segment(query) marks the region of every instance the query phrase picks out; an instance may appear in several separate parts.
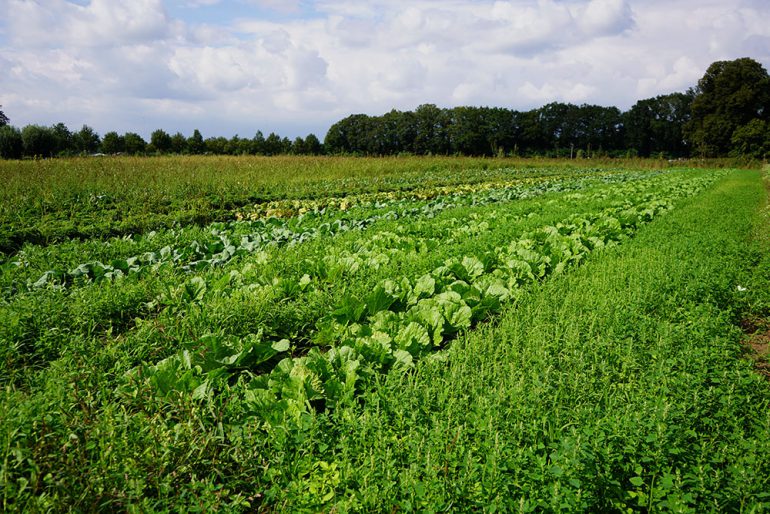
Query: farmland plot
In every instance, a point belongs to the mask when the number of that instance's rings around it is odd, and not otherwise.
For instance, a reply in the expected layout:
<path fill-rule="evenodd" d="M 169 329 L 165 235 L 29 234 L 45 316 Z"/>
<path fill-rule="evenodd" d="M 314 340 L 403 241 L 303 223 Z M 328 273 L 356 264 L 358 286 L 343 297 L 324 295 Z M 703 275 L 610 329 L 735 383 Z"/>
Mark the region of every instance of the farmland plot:
<path fill-rule="evenodd" d="M 57 240 L 10 250 L 0 265 L 0 351 L 2 384 L 3 506 L 6 510 L 95 510 L 114 508 L 145 510 L 440 510 L 496 508 L 502 510 L 691 509 L 762 505 L 762 472 L 767 470 L 766 389 L 739 357 L 731 316 L 762 303 L 758 292 L 753 305 L 729 293 L 739 278 L 749 285 L 761 259 L 735 257 L 763 197 L 757 173 L 708 170 L 528 170 L 465 171 L 467 182 L 448 181 L 381 190 L 361 184 L 346 193 L 339 179 L 330 179 L 327 196 L 292 194 L 255 203 L 234 205 L 227 219 L 206 225 L 183 225 L 98 240 Z M 689 350 L 709 381 L 715 380 L 707 344 L 715 337 L 728 359 L 719 383 L 741 398 L 716 413 L 717 426 L 687 429 L 686 393 L 672 401 L 652 385 L 664 375 L 679 386 L 678 362 L 656 361 L 680 343 L 679 330 L 704 323 Z M 644 397 L 643 384 L 652 398 L 641 407 L 681 411 L 681 434 L 611 416 Z M 579 444 L 609 419 L 601 437 L 629 438 L 624 422 L 652 438 L 636 450 L 608 444 L 602 455 Z M 630 300 L 608 284 L 616 274 L 631 295 L 643 272 L 678 277 L 682 292 L 670 291 L 657 277 Z M 689 454 L 707 442 L 721 453 L 722 463 L 692 476 L 698 457 Z M 674 248 L 641 266 L 625 253 L 651 246 L 665 236 Z M 675 318 L 648 319 L 632 308 L 614 312 L 609 306 L 641 303 L 652 313 L 674 303 Z M 695 279 L 681 269 L 696 242 L 709 254 Z M 727 440 L 742 444 L 753 460 L 741 460 L 723 450 Z M 655 353 L 642 344 L 633 359 L 610 352 L 657 339 Z M 721 419 L 742 408 L 746 426 L 723 426 Z M 754 473 L 756 484 L 737 487 L 729 473 Z M 664 231 L 672 225 L 687 228 L 637 242 L 637 232 Z M 698 209 L 716 221 L 713 227 L 692 221 Z M 697 288 L 707 291 L 701 303 L 687 295 Z M 595 294 L 609 302 L 588 309 Z M 728 383 L 725 373 L 737 373 L 738 385 Z M 592 377 L 582 390 L 574 381 Z M 574 299 L 571 286 L 586 290 Z M 719 209 L 734 206 L 732 218 Z"/>

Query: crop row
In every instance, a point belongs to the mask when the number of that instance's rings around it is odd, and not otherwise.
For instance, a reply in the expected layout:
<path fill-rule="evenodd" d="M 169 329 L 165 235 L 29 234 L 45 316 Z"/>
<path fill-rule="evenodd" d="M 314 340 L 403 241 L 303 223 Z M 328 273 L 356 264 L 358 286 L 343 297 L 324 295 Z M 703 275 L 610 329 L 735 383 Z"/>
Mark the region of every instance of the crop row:
<path fill-rule="evenodd" d="M 318 237 L 331 236 L 343 232 L 362 230 L 380 220 L 410 219 L 433 216 L 445 210 L 463 206 L 478 206 L 507 202 L 554 192 L 576 191 L 601 183 L 607 184 L 628 182 L 657 176 L 653 173 L 620 173 L 598 178 L 588 177 L 566 180 L 539 180 L 506 184 L 501 187 L 490 187 L 485 183 L 478 187 L 442 188 L 442 194 L 427 201 L 413 202 L 413 197 L 405 198 L 387 193 L 352 197 L 349 201 L 359 207 L 347 213 L 345 218 L 339 217 L 340 213 L 331 207 L 336 200 L 321 204 L 304 204 L 298 201 L 290 203 L 302 215 L 292 220 L 281 220 L 274 216 L 255 220 L 212 224 L 207 239 L 188 241 L 179 245 L 168 245 L 156 250 L 103 262 L 96 260 L 82 263 L 69 270 L 53 269 L 45 271 L 38 277 L 24 282 L 14 281 L 11 287 L 6 287 L 6 294 L 52 286 L 64 286 L 85 281 L 97 282 L 124 276 L 140 276 L 156 272 L 163 266 L 181 267 L 185 271 L 196 271 L 225 264 L 233 258 L 253 254 L 267 247 L 301 243 Z M 3 265 L 10 272 L 25 265 L 25 254 Z M 152 239 L 153 235 L 138 239 Z M 180 239 L 185 236 L 182 229 Z"/>
<path fill-rule="evenodd" d="M 451 159 L 241 158 L 186 157 L 144 160 L 131 158 L 85 159 L 0 163 L 0 173 L 5 187 L 0 192 L 0 256 L 13 254 L 28 244 L 47 246 L 74 239 L 83 240 L 124 236 L 180 226 L 201 226 L 214 222 L 232 219 L 233 211 L 258 203 L 284 199 L 309 199 L 376 191 L 407 191 L 419 187 L 474 183 L 519 177 L 591 173 L 597 170 L 581 169 L 574 170 L 564 165 L 511 168 L 510 161 L 467 159 Z"/>
<path fill-rule="evenodd" d="M 431 200 L 442 197 L 462 197 L 479 193 L 489 192 L 492 199 L 502 196 L 502 198 L 510 197 L 534 186 L 549 184 L 552 188 L 555 183 L 563 185 L 570 180 L 581 179 L 603 179 L 607 182 L 629 180 L 628 175 L 615 172 L 593 172 L 566 176 L 547 176 L 520 178 L 417 188 L 408 190 L 382 191 L 307 199 L 276 200 L 257 204 L 248 209 L 236 213 L 236 219 L 254 220 L 272 217 L 284 218 L 297 216 L 310 212 L 346 211 L 354 207 L 378 208 L 399 201 L 412 201 Z M 644 176 L 650 176 L 654 173 L 648 172 Z"/>
<path fill-rule="evenodd" d="M 614 245 L 633 234 L 640 226 L 671 207 L 676 199 L 693 194 L 707 186 L 717 175 L 674 184 L 652 193 L 641 193 L 624 204 L 593 215 L 573 216 L 560 223 L 531 231 L 506 246 L 478 254 L 447 259 L 444 264 L 417 278 L 384 279 L 365 297 L 345 295 L 328 315 L 317 322 L 314 340 L 329 349 L 324 351 L 314 348 L 304 355 L 284 358 L 268 372 L 269 364 L 290 350 L 292 344 L 286 339 L 273 340 L 259 332 L 241 338 L 219 334 L 208 334 L 177 353 L 153 365 L 142 365 L 127 375 L 122 393 L 136 399 L 144 388 L 161 397 L 179 393 L 203 400 L 238 384 L 230 393 L 240 395 L 242 407 L 249 416 L 256 416 L 270 426 L 280 425 L 287 419 L 297 419 L 312 408 L 330 408 L 342 399 L 354 395 L 377 374 L 395 368 L 409 368 L 415 360 L 434 353 L 459 332 L 499 311 L 503 305 L 516 297 L 524 285 L 560 272 L 584 259 L 590 252 Z M 196 299 L 207 286 L 202 281 L 194 279 L 184 286 L 189 287 L 188 296 Z M 314 277 L 305 274 L 295 286 L 301 289 L 314 288 Z"/>
<path fill-rule="evenodd" d="M 282 247 L 274 244 L 219 266 L 208 266 L 188 274 L 180 266 L 162 265 L 147 273 L 126 275 L 99 281 L 79 277 L 76 287 L 45 286 L 0 301 L 0 340 L 5 340 L 0 357 L 7 364 L 0 380 L 16 382 L 75 347 L 90 346 L 89 339 L 106 337 L 125 348 L 129 363 L 161 357 L 214 331 L 228 338 L 241 338 L 260 331 L 271 340 L 291 339 L 293 351 L 305 351 L 317 336 L 316 321 L 335 307 L 336 300 L 347 293 L 360 297 L 377 286 L 377 281 L 403 274 L 419 277 L 452 256 L 475 254 L 479 248 L 494 248 L 541 224 L 552 224 L 562 218 L 564 212 L 589 212 L 606 207 L 625 205 L 625 198 L 637 197 L 645 192 L 678 184 L 686 175 L 674 174 L 599 186 L 554 196 L 550 201 L 531 200 L 443 210 L 434 215 L 401 219 L 382 219 L 368 229 L 367 237 L 361 238 L 358 231 L 341 232 L 336 238 L 318 238 L 305 244 Z M 194 301 L 197 280 L 189 281 L 192 274 L 206 280 L 204 297 Z M 313 280 L 313 288 L 302 283 L 305 273 Z M 296 220 L 271 220 L 256 222 L 279 224 Z M 232 223 L 236 229 L 248 224 Z"/>
<path fill-rule="evenodd" d="M 431 218 L 416 218 L 408 221 L 382 219 L 368 229 L 368 235 L 363 239 L 358 231 L 349 231 L 332 238 L 321 238 L 285 247 L 274 245 L 223 265 L 188 273 L 179 267 L 160 266 L 152 273 L 117 276 L 110 280 L 95 281 L 80 279 L 77 287 L 50 286 L 27 291 L 0 302 L 0 340 L 7 342 L 0 349 L 0 361 L 6 361 L 5 372 L 19 378 L 78 346 L 89 346 L 91 337 L 107 338 L 125 346 L 127 355 L 142 359 L 165 354 L 187 338 L 197 338 L 214 329 L 240 337 L 264 327 L 270 337 L 288 337 L 293 340 L 327 311 L 342 291 L 363 291 L 374 286 L 378 277 L 386 277 L 403 270 L 406 262 L 411 272 L 424 272 L 454 253 L 470 251 L 477 242 L 489 245 L 499 244 L 510 231 L 525 230 L 541 219 L 547 222 L 554 219 L 551 210 L 562 211 L 565 205 L 585 211 L 580 199 L 544 210 L 543 214 L 531 212 L 537 201 L 444 211 Z M 191 275 L 204 279 L 208 286 L 202 299 L 190 293 L 185 285 Z M 303 290 L 297 286 L 305 273 L 310 273 L 319 287 Z"/>

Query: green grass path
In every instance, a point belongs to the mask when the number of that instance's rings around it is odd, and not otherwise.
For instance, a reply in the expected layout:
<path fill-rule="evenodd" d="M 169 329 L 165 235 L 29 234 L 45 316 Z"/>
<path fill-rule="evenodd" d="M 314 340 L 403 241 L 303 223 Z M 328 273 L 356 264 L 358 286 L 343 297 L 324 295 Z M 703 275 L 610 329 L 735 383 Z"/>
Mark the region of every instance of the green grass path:
<path fill-rule="evenodd" d="M 447 362 L 425 361 L 410 376 L 389 375 L 357 405 L 340 408 L 320 419 L 299 449 L 291 437 L 267 468 L 262 506 L 279 510 L 374 511 L 615 511 L 640 510 L 685 512 L 726 511 L 760 512 L 770 509 L 770 386 L 742 355 L 738 324 L 745 308 L 767 293 L 755 288 L 768 279 L 756 271 L 768 249 L 751 240 L 766 195 L 758 172 L 736 171 L 702 194 L 641 230 L 635 240 L 591 258 L 586 265 L 532 290 L 496 322 L 471 333 L 452 344 Z"/>

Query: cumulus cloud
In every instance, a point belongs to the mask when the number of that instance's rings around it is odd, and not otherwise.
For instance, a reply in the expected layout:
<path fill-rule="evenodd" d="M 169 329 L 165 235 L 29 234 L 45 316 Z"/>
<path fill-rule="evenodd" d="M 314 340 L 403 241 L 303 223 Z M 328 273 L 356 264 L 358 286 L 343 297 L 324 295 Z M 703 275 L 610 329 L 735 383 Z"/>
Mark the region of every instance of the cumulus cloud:
<path fill-rule="evenodd" d="M 168 17 L 161 0 L 135 0 L 131 2 L 116 2 L 109 0 L 94 0 L 84 6 L 63 0 L 51 0 L 44 2 L 33 2 L 21 0 L 8 0 L 5 9 L 8 30 L 15 45 L 26 48 L 57 47 L 118 46 L 124 44 L 147 43 L 167 38 L 180 26 Z"/>
<path fill-rule="evenodd" d="M 292 136 L 312 130 L 321 133 L 340 117 L 357 112 L 380 114 L 393 108 L 412 109 L 423 102 L 444 105 L 495 105 L 526 109 L 556 101 L 630 107 L 636 100 L 693 86 L 712 61 L 748 56 L 770 64 L 770 14 L 762 0 L 684 0 L 673 3 L 667 0 L 327 0 L 313 1 L 241 0 L 232 3 L 219 0 L 47 1 L 0 0 L 3 18 L 0 22 L 0 103 L 15 124 L 66 122 L 74 127 L 86 122 L 101 130 L 189 130 L 196 126 L 208 133 L 252 133 L 259 128 Z M 201 22 L 202 9 L 217 9 L 216 20 Z"/>

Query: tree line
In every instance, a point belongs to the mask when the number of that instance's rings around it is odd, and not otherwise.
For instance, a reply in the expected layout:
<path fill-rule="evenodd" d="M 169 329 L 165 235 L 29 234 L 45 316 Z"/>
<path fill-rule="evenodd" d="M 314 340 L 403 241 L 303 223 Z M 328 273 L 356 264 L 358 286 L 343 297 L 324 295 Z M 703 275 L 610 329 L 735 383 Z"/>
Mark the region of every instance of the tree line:
<path fill-rule="evenodd" d="M 180 133 L 171 135 L 160 129 L 153 132 L 148 143 L 139 134 L 108 132 L 102 137 L 85 124 L 78 132 L 72 132 L 62 123 L 47 127 L 32 124 L 17 130 L 0 109 L 0 156 L 7 158 L 105 153 L 110 154 L 231 154 L 235 155 L 324 154 L 390 155 L 403 154 L 430 155 L 536 155 L 558 157 L 623 156 L 707 157 L 738 156 L 761 159 L 770 157 L 770 76 L 761 64 L 750 58 L 714 62 L 695 86 L 687 91 L 640 100 L 624 113 L 615 107 L 554 102 L 526 112 L 497 107 L 470 107 L 440 108 L 433 104 L 424 104 L 411 111 L 393 110 L 378 117 L 355 113 L 331 125 L 323 143 L 313 134 L 291 140 L 271 132 L 266 138 L 260 131 L 252 138 L 203 137 L 197 129 L 189 138 Z"/>
<path fill-rule="evenodd" d="M 52 126 L 28 125 L 21 129 L 6 124 L 0 127 L 0 156 L 4 158 L 17 159 L 25 157 L 46 157 L 103 154 L 153 155 L 164 154 L 267 155 L 294 154 L 322 154 L 322 144 L 316 135 L 310 133 L 306 138 L 298 137 L 293 140 L 271 133 L 266 137 L 259 130 L 253 138 L 242 138 L 237 135 L 229 139 L 224 137 L 210 137 L 205 139 L 197 128 L 189 138 L 178 132 L 172 135 L 161 129 L 153 131 L 148 142 L 138 133 L 128 132 L 122 134 L 112 131 L 101 137 L 89 126 L 83 125 L 80 130 L 72 133 L 63 122 Z"/>
<path fill-rule="evenodd" d="M 697 85 L 686 92 L 658 96 L 638 101 L 625 113 L 614 107 L 556 102 L 525 112 L 502 108 L 472 107 L 439 108 L 432 104 L 421 105 L 413 111 L 392 111 L 381 116 L 352 115 L 332 125 L 325 139 L 325 149 L 331 153 L 349 153 L 369 155 L 415 154 L 509 155 L 567 157 L 596 156 L 628 156 L 703 157 L 740 156 L 760 159 L 770 157 L 770 78 L 761 64 L 748 57 L 731 61 L 720 61 L 712 64 Z"/>

